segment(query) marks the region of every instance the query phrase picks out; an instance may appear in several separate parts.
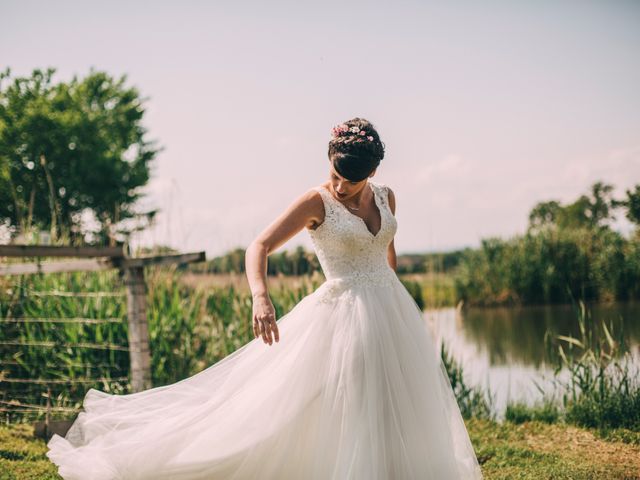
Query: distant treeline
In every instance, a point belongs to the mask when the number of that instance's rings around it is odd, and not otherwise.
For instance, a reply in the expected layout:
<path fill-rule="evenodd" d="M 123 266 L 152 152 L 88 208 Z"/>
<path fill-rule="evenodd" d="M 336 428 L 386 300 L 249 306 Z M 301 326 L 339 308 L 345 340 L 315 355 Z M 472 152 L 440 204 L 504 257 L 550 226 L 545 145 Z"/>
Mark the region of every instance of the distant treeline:
<path fill-rule="evenodd" d="M 269 255 L 267 265 L 267 275 L 303 275 L 310 274 L 314 271 L 321 271 L 321 269 L 315 253 L 306 250 L 301 246 L 299 246 L 292 251 L 287 251 L 275 252 Z M 189 265 L 188 269 L 192 271 L 217 274 L 230 273 L 245 273 L 245 249 L 241 248 L 236 248 L 221 256 L 215 257 L 209 261 Z"/>
<path fill-rule="evenodd" d="M 302 275 L 309 274 L 315 271 L 322 271 L 319 262 L 314 252 L 307 251 L 301 245 L 291 251 L 273 252 L 268 258 L 267 275 Z M 397 270 L 398 274 L 413 273 L 424 273 L 429 271 L 446 272 L 452 271 L 459 263 L 464 253 L 463 249 L 455 251 L 439 253 L 407 254 L 397 256 Z M 214 258 L 206 262 L 189 265 L 188 270 L 205 273 L 245 273 L 245 249 L 237 248 L 227 253 Z"/>

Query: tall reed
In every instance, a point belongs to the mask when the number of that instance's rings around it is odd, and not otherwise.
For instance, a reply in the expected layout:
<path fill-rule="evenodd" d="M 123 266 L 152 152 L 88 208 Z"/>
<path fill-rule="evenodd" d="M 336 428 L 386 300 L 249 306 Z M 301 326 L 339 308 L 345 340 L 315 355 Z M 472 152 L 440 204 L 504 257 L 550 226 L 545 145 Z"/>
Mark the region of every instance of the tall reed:
<path fill-rule="evenodd" d="M 126 299 L 122 280 L 115 271 L 37 275 L 3 278 L 0 286 L 0 379 L 0 401 L 45 406 L 46 385 L 5 381 L 19 379 L 51 379 L 70 382 L 51 384 L 52 406 L 56 408 L 79 408 L 85 392 L 92 387 L 111 393 L 127 393 L 132 390 L 128 380 L 115 380 L 129 375 L 129 351 L 106 348 L 112 346 L 127 347 Z M 147 287 L 147 312 L 152 360 L 152 382 L 154 386 L 170 384 L 192 375 L 215 363 L 253 339 L 251 320 L 252 302 L 250 292 L 230 287 L 197 288 L 181 283 L 182 272 L 175 267 L 146 269 Z M 301 298 L 315 290 L 322 279 L 314 276 L 300 279 L 296 284 L 279 285 L 270 292 L 278 318 L 287 313 Z M 34 409 L 32 413 L 22 411 L 17 415 L 1 410 L 3 407 L 17 413 L 19 408 L 7 408 L 7 404 L 0 404 L 0 410 L 9 419 L 27 416 L 41 418 L 44 412 Z M 106 379 L 79 383 L 71 382 L 99 378 Z M 61 321 L 72 319 L 90 320 L 65 323 Z M 42 320 L 37 322 L 21 321 L 26 319 Z M 92 345 L 88 349 L 79 345 Z M 103 323 L 91 322 L 107 320 Z"/>
<path fill-rule="evenodd" d="M 440 355 L 447 373 L 449 380 L 462 415 L 466 419 L 471 418 L 496 419 L 495 404 L 495 399 L 489 393 L 480 387 L 476 386 L 472 387 L 468 385 L 465 380 L 462 365 L 454 359 L 447 349 L 444 343 L 441 343 Z"/>
<path fill-rule="evenodd" d="M 552 359 L 551 351 L 557 348 L 559 359 L 556 365 L 554 383 L 562 391 L 562 402 L 565 409 L 565 418 L 567 422 L 588 427 L 596 427 L 602 430 L 620 427 L 636 430 L 640 430 L 640 384 L 637 370 L 624 339 L 623 323 L 615 324 L 612 319 L 603 320 L 597 325 L 581 299 L 576 309 L 579 331 L 578 337 L 566 335 L 545 335 L 545 344 Z M 568 380 L 562 380 L 558 374 L 564 368 L 568 373 Z"/>

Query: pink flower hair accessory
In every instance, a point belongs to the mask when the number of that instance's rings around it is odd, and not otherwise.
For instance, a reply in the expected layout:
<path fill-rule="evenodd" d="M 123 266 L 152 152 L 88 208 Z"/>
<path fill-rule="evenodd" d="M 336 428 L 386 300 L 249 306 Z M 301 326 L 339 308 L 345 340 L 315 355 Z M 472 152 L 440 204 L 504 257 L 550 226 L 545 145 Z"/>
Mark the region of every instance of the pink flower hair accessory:
<path fill-rule="evenodd" d="M 348 127 L 345 123 L 334 126 L 331 131 L 332 138 L 337 138 L 341 136 L 345 136 L 350 134 L 354 134 L 358 135 L 363 136 L 367 135 L 365 130 L 357 126 Z M 374 140 L 373 136 L 366 136 L 367 140 L 372 141 Z"/>

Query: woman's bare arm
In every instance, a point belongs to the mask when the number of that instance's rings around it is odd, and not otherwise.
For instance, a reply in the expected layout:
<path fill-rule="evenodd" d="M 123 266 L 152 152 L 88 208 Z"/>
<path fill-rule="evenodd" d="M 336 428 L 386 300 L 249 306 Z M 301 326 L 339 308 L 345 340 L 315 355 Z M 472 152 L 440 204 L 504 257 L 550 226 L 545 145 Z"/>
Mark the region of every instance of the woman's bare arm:
<path fill-rule="evenodd" d="M 397 270 L 397 258 L 394 243 L 394 239 L 392 239 L 388 247 L 387 254 L 388 263 L 394 271 Z M 395 215 L 396 208 L 396 204 L 395 195 L 391 189 L 387 187 L 388 189 L 388 199 L 390 208 L 393 214 Z"/>
<path fill-rule="evenodd" d="M 307 225 L 311 226 L 313 222 L 320 222 L 323 209 L 322 199 L 317 191 L 311 189 L 299 197 L 279 216 L 254 239 L 245 252 L 245 266 L 246 274 L 254 302 L 254 332 L 255 336 L 261 335 L 266 343 L 272 344 L 271 331 L 275 334 L 275 340 L 279 342 L 279 336 L 275 319 L 275 312 L 269 298 L 266 275 L 267 269 L 267 257 L 294 236 Z"/>
<path fill-rule="evenodd" d="M 298 198 L 279 216 L 254 239 L 247 249 L 245 255 L 245 269 L 251 291 L 253 296 L 265 295 L 267 291 L 266 277 L 267 257 L 314 220 L 318 222 L 318 206 L 322 210 L 320 194 L 315 191 L 310 190 Z"/>

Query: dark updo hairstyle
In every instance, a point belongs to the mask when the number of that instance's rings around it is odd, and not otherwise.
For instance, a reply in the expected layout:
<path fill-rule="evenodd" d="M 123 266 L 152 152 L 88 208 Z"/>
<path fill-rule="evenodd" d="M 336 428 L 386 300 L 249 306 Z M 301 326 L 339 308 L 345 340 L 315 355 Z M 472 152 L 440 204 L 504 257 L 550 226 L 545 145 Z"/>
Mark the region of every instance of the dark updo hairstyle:
<path fill-rule="evenodd" d="M 377 168 L 384 156 L 385 145 L 380 139 L 379 135 L 374 126 L 365 119 L 357 117 L 342 123 L 350 128 L 357 127 L 366 133 L 363 135 L 349 131 L 341 132 L 330 140 L 328 148 L 328 156 L 335 170 L 343 177 L 351 181 L 357 182 L 366 179 L 373 170 Z M 372 137 L 371 141 L 368 137 Z"/>

